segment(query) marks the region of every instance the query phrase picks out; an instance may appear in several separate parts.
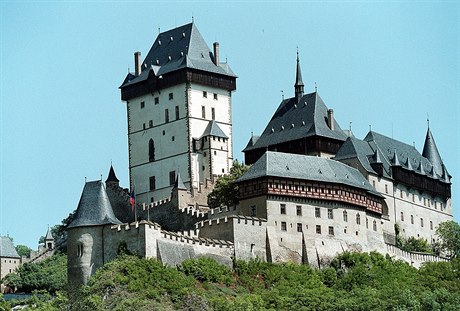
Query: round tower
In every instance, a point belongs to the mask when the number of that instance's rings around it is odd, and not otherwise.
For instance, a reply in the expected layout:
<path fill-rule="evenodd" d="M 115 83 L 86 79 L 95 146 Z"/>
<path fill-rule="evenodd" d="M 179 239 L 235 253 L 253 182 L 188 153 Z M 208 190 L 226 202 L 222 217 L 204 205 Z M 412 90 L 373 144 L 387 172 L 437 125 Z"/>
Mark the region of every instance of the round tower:
<path fill-rule="evenodd" d="M 82 284 L 86 284 L 90 276 L 100 267 L 104 264 L 104 226 L 112 224 L 121 224 L 114 214 L 106 192 L 105 185 L 101 180 L 88 182 L 85 184 L 75 216 L 73 220 L 66 229 L 68 234 L 67 247 L 68 245 L 68 282 L 71 288 L 76 288 Z"/>

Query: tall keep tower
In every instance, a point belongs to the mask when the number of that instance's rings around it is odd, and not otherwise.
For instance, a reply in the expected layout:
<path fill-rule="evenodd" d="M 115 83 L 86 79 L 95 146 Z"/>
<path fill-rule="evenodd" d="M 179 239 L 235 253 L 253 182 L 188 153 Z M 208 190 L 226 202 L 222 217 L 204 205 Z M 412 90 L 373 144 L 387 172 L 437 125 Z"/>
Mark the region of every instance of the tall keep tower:
<path fill-rule="evenodd" d="M 168 197 L 179 173 L 188 190 L 195 191 L 203 184 L 219 175 L 228 173 L 233 162 L 232 147 L 232 122 L 231 113 L 232 109 L 231 96 L 236 87 L 236 77 L 228 65 L 219 61 L 219 43 L 214 43 L 212 53 L 193 22 L 180 27 L 160 33 L 142 63 L 140 52 L 135 52 L 135 73 L 129 73 L 121 85 L 121 99 L 127 103 L 130 186 L 135 188 L 137 202 L 149 203 Z"/>

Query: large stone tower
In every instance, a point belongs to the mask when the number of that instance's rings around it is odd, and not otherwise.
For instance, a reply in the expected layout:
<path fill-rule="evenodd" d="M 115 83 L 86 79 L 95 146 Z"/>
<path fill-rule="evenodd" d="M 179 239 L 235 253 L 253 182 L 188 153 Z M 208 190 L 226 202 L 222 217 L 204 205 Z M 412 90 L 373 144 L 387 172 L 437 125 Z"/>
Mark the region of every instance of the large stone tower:
<path fill-rule="evenodd" d="M 181 176 L 187 189 L 193 193 L 200 189 L 201 185 L 213 180 L 216 176 L 228 173 L 233 162 L 232 147 L 232 93 L 236 88 L 236 77 L 227 64 L 219 62 L 219 43 L 214 43 L 212 53 L 193 22 L 159 34 L 142 63 L 139 51 L 135 53 L 135 72 L 128 74 L 121 86 L 121 98 L 127 105 L 130 187 L 135 189 L 137 203 L 149 203 L 169 197 L 177 175 Z"/>

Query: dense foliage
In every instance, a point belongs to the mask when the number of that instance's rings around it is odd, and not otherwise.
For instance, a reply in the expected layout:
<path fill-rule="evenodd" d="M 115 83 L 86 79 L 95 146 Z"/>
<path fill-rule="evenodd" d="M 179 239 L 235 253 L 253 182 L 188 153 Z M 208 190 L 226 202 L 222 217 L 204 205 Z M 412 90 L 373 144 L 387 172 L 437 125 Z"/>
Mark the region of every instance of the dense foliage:
<path fill-rule="evenodd" d="M 4 284 L 17 289 L 18 292 L 25 292 L 29 293 L 35 290 L 44 290 L 51 293 L 64 289 L 67 281 L 67 259 L 66 255 L 60 254 L 56 254 L 39 263 L 25 263 L 18 268 L 17 272 L 6 275 L 3 280 Z"/>
<path fill-rule="evenodd" d="M 31 248 L 25 245 L 17 245 L 15 248 L 19 256 L 23 257 L 28 257 L 30 256 Z"/>
<path fill-rule="evenodd" d="M 435 233 L 440 237 L 440 245 L 439 243 L 440 250 L 452 258 L 456 258 L 460 257 L 460 225 L 454 221 L 450 220 L 452 221 L 447 221 L 440 224 Z"/>
<path fill-rule="evenodd" d="M 92 277 L 89 284 L 76 294 L 71 305 L 71 310 L 276 310 L 457 310 L 460 305 L 460 259 L 455 259 L 449 262 L 428 263 L 418 270 L 401 261 L 394 261 L 377 253 L 366 254 L 344 253 L 333 260 L 330 266 L 320 270 L 314 269 L 306 265 L 288 264 L 272 264 L 255 260 L 247 262 L 235 261 L 233 270 L 218 264 L 211 259 L 188 260 L 176 268 L 165 267 L 156 260 L 125 256 L 107 264 Z"/>
<path fill-rule="evenodd" d="M 208 196 L 208 205 L 212 208 L 216 208 L 222 206 L 234 206 L 238 204 L 238 187 L 235 181 L 245 173 L 246 173 L 249 168 L 249 166 L 243 164 L 238 162 L 238 160 L 235 160 L 231 169 L 230 174 L 222 176 L 216 181 L 216 184 L 212 192 Z"/>

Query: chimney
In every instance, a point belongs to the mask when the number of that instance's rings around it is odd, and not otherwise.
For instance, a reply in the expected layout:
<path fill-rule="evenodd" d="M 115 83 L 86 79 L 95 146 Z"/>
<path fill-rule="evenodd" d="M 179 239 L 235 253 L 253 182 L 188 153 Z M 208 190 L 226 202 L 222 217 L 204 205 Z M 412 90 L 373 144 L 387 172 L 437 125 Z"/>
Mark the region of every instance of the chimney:
<path fill-rule="evenodd" d="M 219 44 L 218 42 L 214 42 L 213 44 L 214 52 L 214 62 L 216 66 L 219 66 L 220 62 L 219 61 Z"/>
<path fill-rule="evenodd" d="M 331 130 L 334 130 L 334 124 L 333 109 L 328 109 L 327 114 L 328 112 L 328 125 Z"/>
<path fill-rule="evenodd" d="M 135 76 L 139 76 L 141 72 L 141 61 L 140 56 L 141 58 L 141 53 L 139 51 L 134 53 L 135 69 Z"/>

